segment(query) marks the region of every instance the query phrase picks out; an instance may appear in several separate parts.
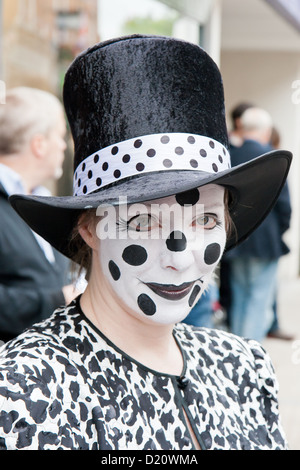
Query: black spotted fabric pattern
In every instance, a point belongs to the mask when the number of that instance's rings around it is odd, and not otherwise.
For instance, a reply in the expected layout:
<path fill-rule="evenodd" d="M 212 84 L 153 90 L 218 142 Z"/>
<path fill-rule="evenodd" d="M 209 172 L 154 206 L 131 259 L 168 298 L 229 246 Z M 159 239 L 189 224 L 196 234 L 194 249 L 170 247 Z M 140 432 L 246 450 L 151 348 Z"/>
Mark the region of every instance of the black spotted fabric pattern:
<path fill-rule="evenodd" d="M 0 450 L 59 450 L 188 450 L 194 448 L 185 419 L 187 415 L 202 449 L 238 449 L 251 450 L 286 449 L 287 445 L 280 424 L 277 403 L 277 385 L 272 366 L 263 349 L 254 341 L 248 342 L 221 331 L 201 329 L 179 323 L 174 329 L 174 335 L 183 352 L 185 362 L 182 378 L 153 371 L 129 357 L 117 348 L 85 318 L 77 301 L 66 308 L 58 310 L 47 320 L 33 327 L 16 339 L 0 348 Z"/>

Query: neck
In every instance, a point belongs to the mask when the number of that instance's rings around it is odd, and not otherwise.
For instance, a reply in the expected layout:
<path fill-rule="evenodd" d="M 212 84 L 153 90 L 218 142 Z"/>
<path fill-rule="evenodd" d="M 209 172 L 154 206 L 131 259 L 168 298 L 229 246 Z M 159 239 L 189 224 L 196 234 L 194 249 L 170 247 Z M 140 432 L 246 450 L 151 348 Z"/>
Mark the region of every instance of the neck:
<path fill-rule="evenodd" d="M 180 351 L 172 334 L 174 325 L 160 325 L 152 323 L 147 323 L 132 312 L 126 309 L 121 299 L 117 299 L 107 282 L 95 282 L 92 278 L 87 288 L 81 298 L 81 306 L 85 314 L 100 331 L 120 349 L 133 358 L 146 366 L 159 372 L 177 375 L 180 375 L 183 367 L 183 360 Z"/>

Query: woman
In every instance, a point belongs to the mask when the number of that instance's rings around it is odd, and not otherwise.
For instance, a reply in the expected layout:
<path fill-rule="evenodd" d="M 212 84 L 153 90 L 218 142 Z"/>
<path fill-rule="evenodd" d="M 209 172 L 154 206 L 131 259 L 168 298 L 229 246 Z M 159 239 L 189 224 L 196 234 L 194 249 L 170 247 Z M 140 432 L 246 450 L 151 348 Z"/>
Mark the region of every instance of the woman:
<path fill-rule="evenodd" d="M 84 293 L 68 306 L 56 311 L 50 319 L 29 329 L 14 341 L 3 347 L 0 353 L 0 444 L 3 449 L 97 449 L 105 450 L 286 449 L 277 409 L 277 387 L 272 366 L 259 344 L 218 331 L 194 328 L 181 323 L 207 286 L 224 249 L 229 249 L 249 235 L 270 210 L 286 178 L 291 159 L 289 152 L 278 151 L 231 170 L 226 131 L 222 82 L 217 66 L 201 48 L 183 41 L 162 37 L 130 36 L 96 45 L 77 58 L 67 72 L 64 88 L 64 101 L 75 144 L 74 196 L 52 199 L 15 196 L 11 200 L 14 207 L 33 229 L 86 270 L 88 285 Z"/>

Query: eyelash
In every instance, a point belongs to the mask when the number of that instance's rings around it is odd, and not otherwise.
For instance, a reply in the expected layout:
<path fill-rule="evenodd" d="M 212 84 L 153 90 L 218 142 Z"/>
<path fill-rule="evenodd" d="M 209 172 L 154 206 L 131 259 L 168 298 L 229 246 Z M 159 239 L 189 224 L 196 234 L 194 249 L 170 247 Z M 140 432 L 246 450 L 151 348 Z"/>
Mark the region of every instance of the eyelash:
<path fill-rule="evenodd" d="M 136 228 L 132 228 L 130 227 L 130 223 L 135 219 L 141 216 L 142 215 L 147 215 L 145 214 L 141 214 L 137 216 L 133 216 L 130 220 L 127 221 L 121 218 L 119 220 L 117 223 L 119 233 L 121 231 L 125 231 L 132 230 L 137 232 L 148 231 L 152 230 L 151 229 L 151 224 L 149 224 L 149 227 L 147 231 L 147 228 L 145 227 L 144 231 L 142 227 L 142 229 L 137 230 L 137 226 Z M 146 214 L 148 215 L 148 219 L 152 219 L 151 218 L 150 214 Z"/>
<path fill-rule="evenodd" d="M 130 221 L 127 221 L 121 218 L 119 218 L 119 219 L 116 223 L 118 230 L 118 232 L 125 231 L 129 230 L 128 229 L 128 225 Z"/>
<path fill-rule="evenodd" d="M 135 230 L 130 227 L 130 223 L 136 218 L 140 216 L 134 216 L 129 220 L 127 221 L 121 218 L 117 221 L 118 232 L 131 230 Z M 196 224 L 196 220 L 201 218 L 208 217 L 213 217 L 215 222 L 214 226 L 210 228 L 206 228 L 206 230 L 212 230 L 217 227 L 221 227 L 222 223 L 220 219 L 218 218 L 216 214 L 204 214 L 203 216 L 199 216 L 198 218 L 193 221 L 192 225 Z M 148 231 L 152 230 L 151 229 L 151 225 L 149 225 Z M 147 231 L 145 230 L 136 230 L 136 231 L 140 232 L 141 231 Z M 148 217 L 151 218 L 151 215 L 148 214 Z"/>
<path fill-rule="evenodd" d="M 205 228 L 205 226 L 203 227 L 207 230 L 211 230 L 217 227 L 221 227 L 222 226 L 222 222 L 218 217 L 216 214 L 212 214 L 208 213 L 206 214 L 202 214 L 204 215 L 200 216 L 194 220 L 193 225 L 199 219 L 207 217 L 212 217 L 214 219 L 214 223 L 215 223 L 213 227 L 209 228 Z"/>

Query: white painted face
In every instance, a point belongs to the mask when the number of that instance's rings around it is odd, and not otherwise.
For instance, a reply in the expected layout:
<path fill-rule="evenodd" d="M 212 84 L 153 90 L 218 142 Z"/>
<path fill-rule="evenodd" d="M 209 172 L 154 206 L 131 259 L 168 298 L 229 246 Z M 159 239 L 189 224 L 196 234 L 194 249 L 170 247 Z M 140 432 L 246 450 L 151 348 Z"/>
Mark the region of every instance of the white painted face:
<path fill-rule="evenodd" d="M 97 229 L 98 236 L 102 233 L 99 250 L 101 267 L 118 297 L 136 314 L 160 324 L 172 324 L 182 321 L 196 303 L 209 283 L 214 270 L 222 255 L 226 241 L 224 213 L 224 188 L 216 185 L 210 185 L 178 195 L 146 203 L 129 206 L 125 211 L 121 206 L 116 214 L 113 210 L 99 222 Z M 116 227 L 116 237 L 103 237 L 104 226 Z"/>

